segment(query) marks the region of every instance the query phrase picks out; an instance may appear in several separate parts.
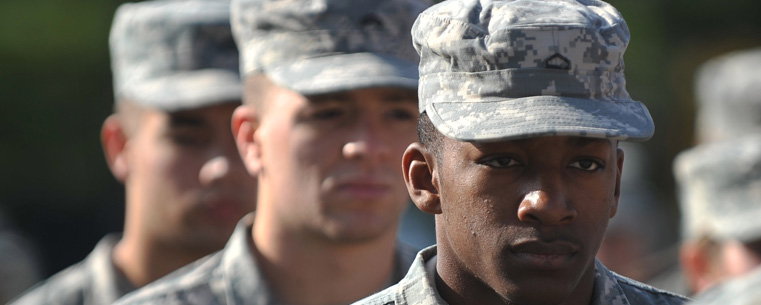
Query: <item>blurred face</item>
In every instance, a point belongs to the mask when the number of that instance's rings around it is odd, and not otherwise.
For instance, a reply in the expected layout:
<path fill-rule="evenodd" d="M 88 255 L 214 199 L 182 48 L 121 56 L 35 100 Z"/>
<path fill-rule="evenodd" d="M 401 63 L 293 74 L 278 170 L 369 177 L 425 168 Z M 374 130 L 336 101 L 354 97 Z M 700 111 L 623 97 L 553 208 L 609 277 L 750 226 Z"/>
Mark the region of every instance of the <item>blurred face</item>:
<path fill-rule="evenodd" d="M 360 241 L 395 233 L 397 221 L 408 199 L 401 173 L 399 161 L 406 146 L 416 139 L 417 99 L 414 91 L 391 88 L 362 89 L 326 95 L 306 97 L 289 90 L 273 85 L 258 127 L 254 135 L 254 141 L 259 148 L 257 162 L 261 164 L 259 171 L 262 194 L 259 211 L 272 214 L 276 225 L 285 230 L 339 241 Z"/>
<path fill-rule="evenodd" d="M 256 180 L 246 172 L 236 148 L 230 129 L 231 114 L 238 104 L 230 103 L 171 113 L 147 109 L 140 113 L 140 122 L 131 133 L 125 147 L 126 159 L 130 170 L 126 180 L 127 204 L 137 217 L 129 221 L 137 221 L 145 234 L 164 243 L 177 243 L 187 247 L 195 247 L 203 249 L 219 249 L 225 244 L 238 220 L 248 212 L 255 210 L 256 194 Z"/>
<path fill-rule="evenodd" d="M 592 291 L 594 275 L 594 257 L 603 237 L 609 218 L 615 214 L 623 155 L 612 141 L 577 137 L 540 137 L 531 139 L 484 143 L 460 142 L 445 138 L 440 151 L 441 160 L 433 179 L 437 180 L 441 212 L 436 217 L 439 250 L 438 273 L 446 283 L 464 283 L 465 290 L 483 292 L 485 298 L 518 304 L 568 304 L 588 302 Z"/>

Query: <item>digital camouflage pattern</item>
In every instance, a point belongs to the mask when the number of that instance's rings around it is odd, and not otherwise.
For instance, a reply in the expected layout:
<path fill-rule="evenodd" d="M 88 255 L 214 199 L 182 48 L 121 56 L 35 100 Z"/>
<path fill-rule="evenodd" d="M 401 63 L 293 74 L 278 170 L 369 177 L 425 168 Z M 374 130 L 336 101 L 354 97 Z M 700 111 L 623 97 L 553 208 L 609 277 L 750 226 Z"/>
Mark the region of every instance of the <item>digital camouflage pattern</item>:
<path fill-rule="evenodd" d="M 105 237 L 99 242 L 91 253 L 82 261 L 54 275 L 48 279 L 39 283 L 10 304 L 17 305 L 36 305 L 40 304 L 59 305 L 94 305 L 111 304 L 120 297 L 135 289 L 121 272 L 116 269 L 111 260 L 111 254 L 114 247 L 121 237 L 119 234 L 112 234 Z"/>
<path fill-rule="evenodd" d="M 756 48 L 733 52 L 710 60 L 700 66 L 696 73 L 695 90 L 695 96 L 697 103 L 696 136 L 699 141 L 704 142 L 733 138 L 743 135 L 761 134 L 761 70 L 761 48 Z"/>
<path fill-rule="evenodd" d="M 683 233 L 685 240 L 706 236 L 719 240 L 736 240 L 747 242 L 761 239 L 761 203 L 761 136 L 754 135 L 734 139 L 703 144 L 683 152 L 678 155 L 674 163 L 674 172 L 679 186 L 680 204 L 682 213 Z"/>
<path fill-rule="evenodd" d="M 164 0 L 122 4 L 116 11 L 110 35 L 110 43 L 115 100 L 129 100 L 142 105 L 167 111 L 183 110 L 202 107 L 223 102 L 240 101 L 243 92 L 238 71 L 238 53 L 232 35 L 229 21 L 230 9 L 229 2 L 222 0 Z"/>
<path fill-rule="evenodd" d="M 429 270 L 428 263 L 435 259 L 437 251 L 434 245 L 419 252 L 407 274 L 399 283 L 354 304 L 357 305 L 385 305 L 389 304 L 404 305 L 447 305 L 438 293 L 435 285 L 434 276 Z M 686 302 L 685 298 L 672 293 L 660 290 L 621 276 L 609 270 L 599 261 L 595 261 L 595 279 L 591 305 L 651 305 L 682 304 Z"/>
<path fill-rule="evenodd" d="M 701 294 L 697 295 L 692 305 L 756 305 L 761 304 L 761 273 L 761 268 L 758 268 L 754 271 L 741 277 L 735 278 L 711 288 Z"/>
<path fill-rule="evenodd" d="M 595 0 L 575 1 L 570 0 L 537 1 L 452 0 L 443 2 L 422 13 L 412 28 L 413 43 L 421 58 L 419 91 L 420 111 L 425 111 L 440 132 L 455 139 L 465 141 L 492 141 L 549 135 L 596 137 L 624 140 L 646 140 L 652 136 L 655 127 L 645 105 L 631 99 L 625 87 L 623 55 L 629 42 L 629 30 L 623 18 L 615 8 L 604 2 Z"/>
<path fill-rule="evenodd" d="M 387 86 L 417 89 L 418 69 L 418 57 L 411 45 L 410 29 L 419 12 L 429 6 L 424 0 L 234 0 L 232 6 L 232 25 L 236 40 L 241 49 L 241 75 L 245 76 L 254 73 L 262 73 L 275 83 L 305 95 L 317 94 L 365 88 Z"/>
<path fill-rule="evenodd" d="M 245 304 L 268 305 L 281 304 L 270 290 L 262 272 L 257 264 L 256 259 L 249 246 L 252 239 L 252 228 L 255 214 L 251 213 L 241 219 L 227 244 L 223 250 L 199 260 L 120 299 L 116 304 L 120 305 L 135 304 L 197 304 L 201 305 L 228 304 Z M 411 265 L 415 255 L 415 250 L 399 244 L 396 253 L 396 259 L 397 265 L 393 276 L 389 280 L 389 286 L 402 278 L 406 269 Z"/>

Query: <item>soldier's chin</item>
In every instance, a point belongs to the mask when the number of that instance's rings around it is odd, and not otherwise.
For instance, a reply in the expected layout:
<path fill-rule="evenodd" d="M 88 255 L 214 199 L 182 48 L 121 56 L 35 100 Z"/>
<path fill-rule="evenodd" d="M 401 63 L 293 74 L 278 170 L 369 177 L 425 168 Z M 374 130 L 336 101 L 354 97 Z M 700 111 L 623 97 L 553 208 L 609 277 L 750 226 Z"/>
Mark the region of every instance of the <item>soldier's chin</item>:
<path fill-rule="evenodd" d="M 386 235 L 390 229 L 386 225 L 374 224 L 367 222 L 363 223 L 354 222 L 349 224 L 345 223 L 333 224 L 325 228 L 324 233 L 330 240 L 342 243 L 356 243 L 358 244 L 373 241 Z"/>

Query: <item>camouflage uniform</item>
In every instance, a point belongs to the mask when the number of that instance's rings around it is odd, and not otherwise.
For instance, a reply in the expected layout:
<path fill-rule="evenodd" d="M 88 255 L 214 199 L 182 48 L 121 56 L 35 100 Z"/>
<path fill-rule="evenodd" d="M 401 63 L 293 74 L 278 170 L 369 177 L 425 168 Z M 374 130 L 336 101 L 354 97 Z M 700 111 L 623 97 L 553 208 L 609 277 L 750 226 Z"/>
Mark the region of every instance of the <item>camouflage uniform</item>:
<path fill-rule="evenodd" d="M 111 254 L 114 247 L 121 237 L 119 234 L 109 234 L 98 243 L 93 251 L 81 262 L 69 267 L 37 285 L 21 297 L 12 303 L 17 305 L 30 304 L 111 304 L 120 297 L 136 289 L 125 277 L 121 272 L 116 269 L 111 260 Z"/>
<path fill-rule="evenodd" d="M 422 305 L 444 305 L 448 304 L 439 295 L 436 288 L 433 271 L 429 266 L 435 266 L 436 252 L 436 246 L 432 246 L 419 252 L 405 278 L 396 285 L 356 303 L 358 305 L 379 305 L 394 304 L 405 305 L 409 304 Z M 592 305 L 627 305 L 650 304 L 681 304 L 685 301 L 683 297 L 648 286 L 619 275 L 609 270 L 597 260 L 596 269 Z"/>
<path fill-rule="evenodd" d="M 124 305 L 131 304 L 273 304 L 280 304 L 268 286 L 263 274 L 257 265 L 255 255 L 251 252 L 250 243 L 254 216 L 252 213 L 243 218 L 239 223 L 227 245 L 223 250 L 191 264 L 119 300 L 116 304 Z M 415 255 L 415 251 L 403 245 L 398 245 L 396 253 L 396 267 L 393 277 L 389 279 L 388 284 L 395 283 L 402 278 L 405 270 L 410 266 Z"/>

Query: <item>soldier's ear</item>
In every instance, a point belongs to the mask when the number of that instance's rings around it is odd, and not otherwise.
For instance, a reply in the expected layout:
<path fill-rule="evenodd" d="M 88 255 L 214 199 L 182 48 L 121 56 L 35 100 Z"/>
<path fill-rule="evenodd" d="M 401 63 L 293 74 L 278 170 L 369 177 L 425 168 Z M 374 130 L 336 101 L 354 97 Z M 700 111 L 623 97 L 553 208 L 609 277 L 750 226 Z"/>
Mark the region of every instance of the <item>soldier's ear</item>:
<path fill-rule="evenodd" d="M 706 289 L 717 282 L 717 276 L 713 267 L 713 263 L 712 259 L 716 259 L 717 253 L 708 253 L 709 249 L 697 241 L 685 241 L 680 248 L 679 259 L 687 284 L 692 292 L 698 293 Z"/>
<path fill-rule="evenodd" d="M 404 153 L 402 161 L 403 171 L 405 183 L 411 199 L 421 211 L 432 214 L 441 214 L 440 198 L 438 189 L 439 185 L 438 176 L 436 170 L 436 159 L 432 152 L 421 144 L 416 142 L 409 145 Z"/>
<path fill-rule="evenodd" d="M 258 141 L 255 141 L 255 135 L 259 125 L 259 120 L 256 111 L 251 107 L 244 104 L 238 107 L 233 113 L 231 123 L 232 132 L 240 155 L 249 173 L 254 176 L 258 174 L 261 169 L 261 152 Z"/>
<path fill-rule="evenodd" d="M 125 182 L 129 175 L 129 168 L 127 160 L 127 152 L 126 148 L 127 144 L 127 137 L 124 126 L 119 115 L 117 114 L 112 114 L 103 123 L 101 131 L 101 142 L 107 163 L 112 173 L 117 180 L 123 183 Z"/>

